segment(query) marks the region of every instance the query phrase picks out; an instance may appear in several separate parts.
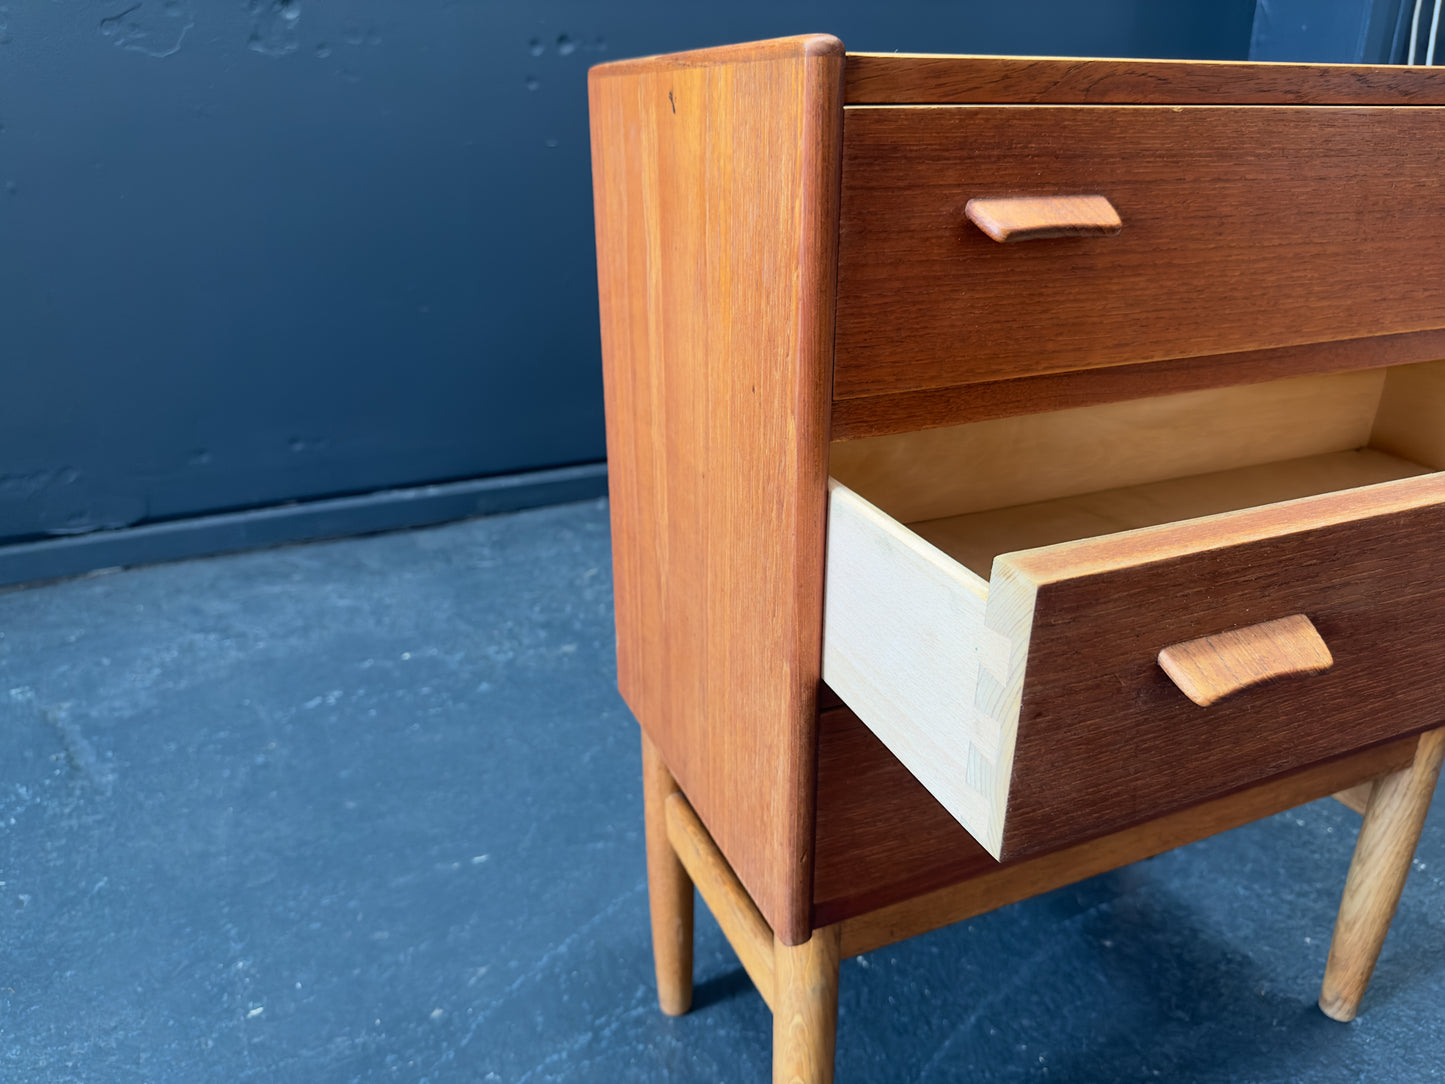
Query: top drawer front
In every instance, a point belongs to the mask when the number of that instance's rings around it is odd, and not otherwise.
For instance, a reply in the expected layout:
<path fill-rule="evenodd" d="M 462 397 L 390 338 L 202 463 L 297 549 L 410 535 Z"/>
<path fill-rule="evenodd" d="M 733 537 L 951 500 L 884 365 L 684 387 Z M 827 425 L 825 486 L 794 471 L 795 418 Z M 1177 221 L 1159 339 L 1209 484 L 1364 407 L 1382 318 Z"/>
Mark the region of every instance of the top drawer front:
<path fill-rule="evenodd" d="M 1268 107 L 908 106 L 848 108 L 845 118 L 834 395 L 849 398 L 1014 376 L 1292 345 L 1445 327 L 1445 172 L 1445 108 Z M 964 218 L 968 199 L 1101 193 L 1118 209 L 1124 228 L 1117 236 L 1055 238 L 1008 244 L 993 242 Z"/>

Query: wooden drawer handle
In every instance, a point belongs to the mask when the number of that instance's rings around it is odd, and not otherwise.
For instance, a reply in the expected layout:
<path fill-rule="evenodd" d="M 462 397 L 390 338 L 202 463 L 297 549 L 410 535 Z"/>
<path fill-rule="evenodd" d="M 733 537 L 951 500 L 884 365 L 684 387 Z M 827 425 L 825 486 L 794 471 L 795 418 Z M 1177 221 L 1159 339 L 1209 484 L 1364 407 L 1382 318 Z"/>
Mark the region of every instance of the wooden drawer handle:
<path fill-rule="evenodd" d="M 966 217 L 992 239 L 999 242 L 1013 242 L 1063 236 L 1112 235 L 1121 231 L 1122 221 L 1109 200 L 1101 195 L 970 199 L 965 206 Z"/>
<path fill-rule="evenodd" d="M 1159 651 L 1158 663 L 1179 689 L 1195 703 L 1205 707 L 1242 689 L 1280 677 L 1324 672 L 1333 665 L 1332 655 L 1308 617 L 1299 614 L 1172 645 Z"/>

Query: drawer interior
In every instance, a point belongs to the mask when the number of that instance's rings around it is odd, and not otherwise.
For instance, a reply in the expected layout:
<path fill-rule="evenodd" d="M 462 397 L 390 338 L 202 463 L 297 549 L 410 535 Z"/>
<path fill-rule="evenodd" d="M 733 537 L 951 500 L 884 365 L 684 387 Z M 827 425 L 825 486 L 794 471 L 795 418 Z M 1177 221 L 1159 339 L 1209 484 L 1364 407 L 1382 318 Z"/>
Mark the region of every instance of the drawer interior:
<path fill-rule="evenodd" d="M 1445 360 L 1170 395 L 833 443 L 829 467 L 833 477 L 985 580 L 997 555 L 1445 470 Z"/>

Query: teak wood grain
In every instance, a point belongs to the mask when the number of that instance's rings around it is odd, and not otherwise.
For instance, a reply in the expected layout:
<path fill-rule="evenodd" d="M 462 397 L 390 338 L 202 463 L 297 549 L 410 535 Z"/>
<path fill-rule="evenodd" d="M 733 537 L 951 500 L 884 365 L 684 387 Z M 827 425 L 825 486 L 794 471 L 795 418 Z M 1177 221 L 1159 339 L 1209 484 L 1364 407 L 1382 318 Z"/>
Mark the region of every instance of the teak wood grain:
<path fill-rule="evenodd" d="M 1202 519 L 1003 556 L 996 562 L 989 600 L 989 624 L 997 629 L 1030 606 L 1032 614 L 1002 849 L 1005 856 L 1031 853 L 1170 812 L 1261 779 L 1437 725 L 1445 711 L 1440 675 L 1440 631 L 1445 625 L 1445 566 L 1435 556 L 1445 523 L 1445 476 L 1434 474 Z M 1296 613 L 1308 614 L 1335 657 L 1328 672 L 1259 686 L 1204 709 L 1189 701 L 1157 666 L 1154 656 L 1162 646 Z M 1059 808 L 1071 810 L 1066 824 L 1056 815 Z"/>
<path fill-rule="evenodd" d="M 1445 104 L 1445 73 L 1425 67 L 1090 59 L 849 53 L 844 92 L 846 104 L 983 103 L 1092 104 L 1373 105 L 1395 106 Z"/>
<path fill-rule="evenodd" d="M 595 68 L 589 78 L 620 682 L 624 697 L 770 925 L 785 944 L 805 941 L 810 934 L 816 698 L 818 686 L 841 106 L 842 46 L 835 38 L 815 36 Z"/>
<path fill-rule="evenodd" d="M 1419 331 L 1445 326 L 1445 249 L 1433 242 L 1435 224 L 1445 217 L 1445 179 L 1435 165 L 1445 151 L 1445 108 L 1288 107 L 1024 106 L 855 107 L 845 112 L 834 395 L 846 399 L 1010 377 Z M 1104 194 L 1128 225 L 1119 235 L 999 245 L 965 222 L 964 207 L 971 198 L 1067 195 Z"/>

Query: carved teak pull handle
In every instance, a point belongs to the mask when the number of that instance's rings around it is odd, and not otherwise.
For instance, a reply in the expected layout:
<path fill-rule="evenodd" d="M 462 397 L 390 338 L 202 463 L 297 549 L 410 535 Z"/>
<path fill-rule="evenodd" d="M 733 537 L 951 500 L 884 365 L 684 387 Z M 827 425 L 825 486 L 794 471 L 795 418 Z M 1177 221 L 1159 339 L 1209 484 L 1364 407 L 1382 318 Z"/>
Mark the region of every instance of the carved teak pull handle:
<path fill-rule="evenodd" d="M 967 218 L 992 239 L 999 242 L 1011 242 L 1065 236 L 1110 235 L 1119 233 L 1123 223 L 1109 200 L 1101 195 L 970 199 L 964 208 Z"/>
<path fill-rule="evenodd" d="M 1158 662 L 1177 687 L 1194 702 L 1204 707 L 1247 687 L 1284 676 L 1320 673 L 1333 666 L 1332 654 L 1307 616 L 1301 615 L 1292 616 L 1172 645 L 1159 651 Z"/>

